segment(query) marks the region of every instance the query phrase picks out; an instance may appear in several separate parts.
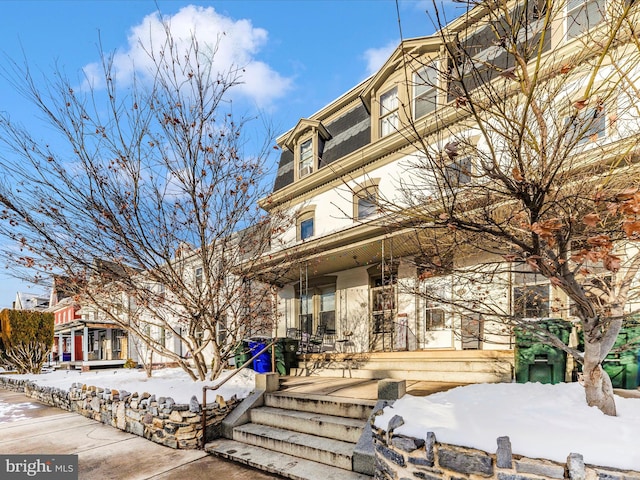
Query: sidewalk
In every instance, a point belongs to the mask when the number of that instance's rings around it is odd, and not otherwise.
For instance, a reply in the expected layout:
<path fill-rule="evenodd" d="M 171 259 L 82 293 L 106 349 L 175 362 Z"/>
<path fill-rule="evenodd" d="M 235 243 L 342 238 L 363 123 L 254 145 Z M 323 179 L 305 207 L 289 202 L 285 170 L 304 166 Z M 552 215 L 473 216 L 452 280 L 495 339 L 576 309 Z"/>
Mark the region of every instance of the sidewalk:
<path fill-rule="evenodd" d="M 157 444 L 143 438 L 97 422 L 76 414 L 41 404 L 21 394 L 0 389 L 0 454 L 78 454 L 79 480 L 109 479 L 114 480 L 172 480 L 178 478 L 193 480 L 203 480 L 213 478 L 223 478 L 227 480 L 259 480 L 282 478 L 219 458 L 211 456 L 200 450 L 177 450 Z"/>

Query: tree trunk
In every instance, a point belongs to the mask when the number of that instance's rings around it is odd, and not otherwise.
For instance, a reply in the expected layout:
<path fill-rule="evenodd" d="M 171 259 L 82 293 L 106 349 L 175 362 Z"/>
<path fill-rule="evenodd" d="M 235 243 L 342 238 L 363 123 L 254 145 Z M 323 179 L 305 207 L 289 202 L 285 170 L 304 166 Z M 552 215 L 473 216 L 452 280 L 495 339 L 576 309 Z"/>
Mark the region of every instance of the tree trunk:
<path fill-rule="evenodd" d="M 612 384 L 608 375 L 603 369 L 600 363 L 600 346 L 599 342 L 590 343 L 592 342 L 585 341 L 585 349 L 583 369 L 586 399 L 588 406 L 594 406 L 601 410 L 606 415 L 616 416 L 616 408 Z"/>
<path fill-rule="evenodd" d="M 223 370 L 223 363 L 221 360 L 220 355 L 216 352 L 213 357 L 211 364 L 211 370 L 208 378 L 212 381 L 219 377 Z"/>

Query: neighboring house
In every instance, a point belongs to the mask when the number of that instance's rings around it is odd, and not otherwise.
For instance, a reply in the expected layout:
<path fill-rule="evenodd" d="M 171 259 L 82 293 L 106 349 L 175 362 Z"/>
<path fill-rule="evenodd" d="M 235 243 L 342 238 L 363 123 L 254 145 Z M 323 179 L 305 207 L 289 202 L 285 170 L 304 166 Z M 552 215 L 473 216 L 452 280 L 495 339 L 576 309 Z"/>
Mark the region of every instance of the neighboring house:
<path fill-rule="evenodd" d="M 16 295 L 16 299 L 13 303 L 12 308 L 16 310 L 36 310 L 41 311 L 46 310 L 49 306 L 49 298 L 43 295 L 30 293 L 18 292 Z"/>
<path fill-rule="evenodd" d="M 284 263 L 288 265 L 288 277 L 272 281 L 277 290 L 278 316 L 276 334 L 283 337 L 290 328 L 311 334 L 321 325 L 338 339 L 353 342 L 356 352 L 379 352 L 399 350 L 511 350 L 513 346 L 510 334 L 492 326 L 490 320 L 459 315 L 441 306 L 427 302 L 423 296 L 407 293 L 413 289 L 436 288 L 446 289 L 452 297 L 459 294 L 449 279 L 422 280 L 418 259 L 421 253 L 410 239 L 416 230 L 384 222 L 377 205 L 381 198 L 401 203 L 400 183 L 411 175 L 407 167 L 416 151 L 401 131 L 410 120 L 419 120 L 437 132 L 435 113 L 451 107 L 453 99 L 447 97 L 445 88 L 437 89 L 420 84 L 419 78 L 432 76 L 425 65 L 445 61 L 442 39 L 438 36 L 404 40 L 378 72 L 295 126 L 276 140 L 282 151 L 272 194 L 261 202 L 261 207 L 270 212 L 286 211 L 296 218 L 295 224 L 279 237 L 284 246 L 272 249 L 255 272 L 269 282 L 269 269 Z M 505 307 L 524 317 L 550 317 L 551 292 L 548 280 L 527 270 L 510 278 L 522 284 L 505 283 Z M 554 33 L 548 49 L 560 48 L 576 36 L 576 32 Z M 462 35 L 474 31 L 461 18 L 449 26 Z M 458 173 L 461 178 L 467 169 L 458 165 Z M 417 59 L 414 64 L 405 64 L 407 58 Z M 526 301 L 536 296 L 547 301 Z M 455 128 L 450 125 L 442 137 Z M 411 79 L 405 81 L 407 69 Z"/>
<path fill-rule="evenodd" d="M 124 364 L 127 358 L 128 344 L 128 334 L 111 321 L 98 316 L 93 309 L 82 306 L 75 287 L 69 280 L 61 276 L 54 276 L 50 300 L 51 306 L 47 309 L 54 314 L 54 335 L 53 360 L 73 366 L 89 368 L 103 366 L 119 366 Z"/>

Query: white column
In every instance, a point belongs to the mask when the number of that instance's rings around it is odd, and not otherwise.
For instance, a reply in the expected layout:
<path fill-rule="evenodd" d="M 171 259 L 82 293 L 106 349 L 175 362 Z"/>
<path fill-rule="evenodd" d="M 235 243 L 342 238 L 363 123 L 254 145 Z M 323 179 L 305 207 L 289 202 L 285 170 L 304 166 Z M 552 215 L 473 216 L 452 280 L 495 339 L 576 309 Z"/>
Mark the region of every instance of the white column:
<path fill-rule="evenodd" d="M 83 340 L 82 344 L 83 354 L 83 360 L 88 362 L 89 358 L 88 339 L 88 327 L 85 326 L 83 329 Z"/>
<path fill-rule="evenodd" d="M 63 334 L 60 332 L 58 336 L 58 361 L 61 362 L 63 361 L 63 355 L 64 341 Z"/>
<path fill-rule="evenodd" d="M 75 328 L 71 328 L 70 349 L 71 357 L 71 361 L 75 361 L 76 360 L 75 351 Z"/>
<path fill-rule="evenodd" d="M 106 358 L 107 360 L 111 360 L 114 358 L 113 353 L 113 328 L 109 328 L 106 335 L 107 341 L 107 354 Z"/>

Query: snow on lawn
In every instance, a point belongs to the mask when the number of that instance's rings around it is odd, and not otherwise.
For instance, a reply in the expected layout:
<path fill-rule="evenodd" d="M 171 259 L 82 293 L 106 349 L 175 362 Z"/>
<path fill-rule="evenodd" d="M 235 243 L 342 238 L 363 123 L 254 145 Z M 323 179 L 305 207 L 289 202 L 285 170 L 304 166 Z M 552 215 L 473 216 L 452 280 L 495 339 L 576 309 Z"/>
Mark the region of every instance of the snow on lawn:
<path fill-rule="evenodd" d="M 476 448 L 489 452 L 495 452 L 497 447 L 496 439 L 500 436 L 509 436 L 514 454 L 565 462 L 570 453 L 581 453 L 586 463 L 627 469 L 640 470 L 640 449 L 637 444 L 640 433 L 640 398 L 616 398 L 618 417 L 604 416 L 599 410 L 586 406 L 583 387 L 576 383 L 554 385 L 504 383 L 470 385 L 423 397 L 405 396 L 376 419 L 376 427 L 385 428 L 392 417 L 398 414 L 404 418 L 405 424 L 395 430 L 396 433 L 424 439 L 428 431 L 434 432 L 438 441 Z M 132 369 L 98 370 L 82 373 L 78 371 L 59 371 L 37 375 L 6 375 L 15 379 L 30 379 L 42 386 L 52 386 L 67 390 L 76 382 L 99 387 L 172 397 L 177 403 L 188 403 L 193 394 L 200 402 L 202 398 L 202 386 L 216 384 L 234 371 L 225 372 L 216 382 L 193 382 L 181 369 L 169 368 L 154 371 L 152 378 L 147 378 L 144 372 Z M 208 401 L 213 401 L 217 393 L 227 399 L 234 395 L 244 399 L 254 388 L 255 372 L 246 368 L 217 391 L 208 391 Z"/>
<path fill-rule="evenodd" d="M 6 375 L 6 378 L 31 380 L 41 386 L 56 387 L 65 390 L 69 390 L 74 382 L 97 387 L 122 390 L 141 393 L 146 392 L 154 394 L 158 397 L 172 397 L 176 403 L 188 404 L 194 394 L 200 403 L 202 399 L 202 386 L 207 385 L 216 385 L 235 371 L 224 371 L 220 378 L 212 382 L 206 381 L 192 381 L 182 369 L 176 368 L 167 368 L 153 371 L 153 376 L 148 378 L 143 371 L 135 369 L 119 369 L 93 370 L 83 373 L 77 370 L 59 370 L 38 375 L 27 374 L 23 375 L 17 374 Z M 249 369 L 244 369 L 216 391 L 207 391 L 207 401 L 212 402 L 218 394 L 229 400 L 234 394 L 239 398 L 245 398 L 254 388 L 255 372 Z"/>
<path fill-rule="evenodd" d="M 638 443 L 640 432 L 640 398 L 623 398 L 616 395 L 617 417 L 606 416 L 597 409 L 586 405 L 583 387 L 576 382 L 556 385 L 504 383 L 470 385 L 423 397 L 407 395 L 385 410 L 376 420 L 376 426 L 385 429 L 393 416 L 400 415 L 405 423 L 394 433 L 424 439 L 427 432 L 434 432 L 437 441 L 480 449 L 491 453 L 497 450 L 496 438 L 500 436 L 509 436 L 514 454 L 565 462 L 570 452 L 583 454 L 585 463 L 627 469 L 640 470 L 640 450 Z"/>

